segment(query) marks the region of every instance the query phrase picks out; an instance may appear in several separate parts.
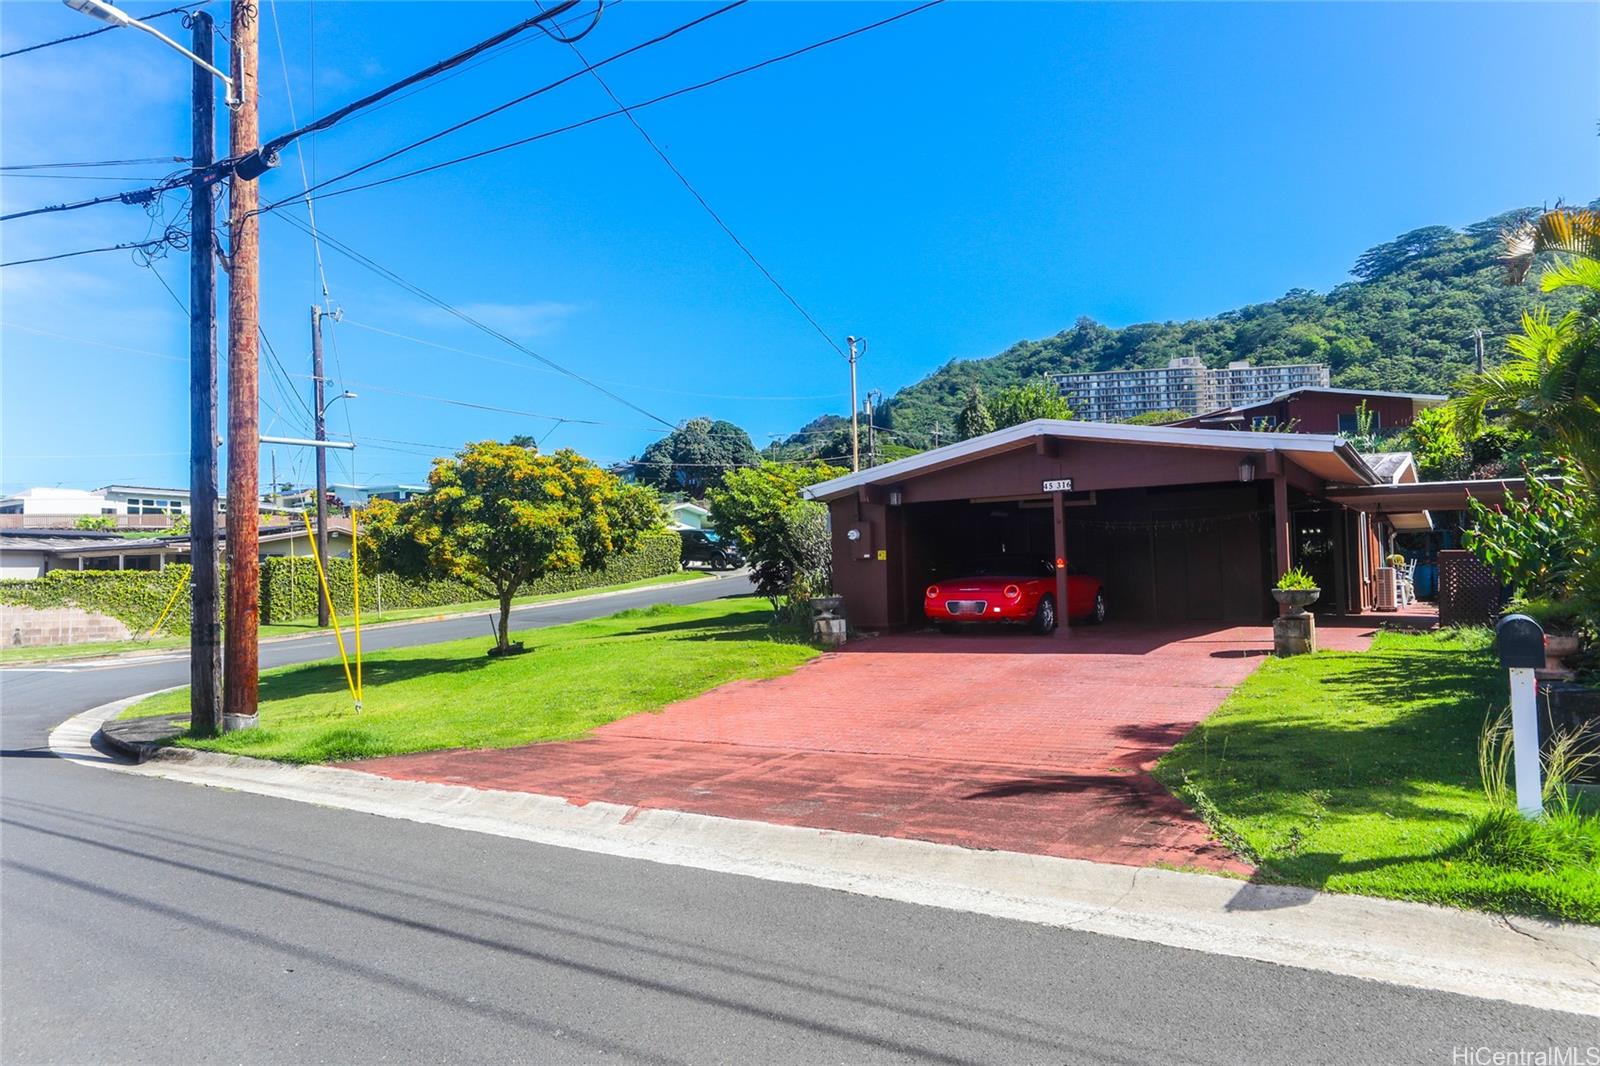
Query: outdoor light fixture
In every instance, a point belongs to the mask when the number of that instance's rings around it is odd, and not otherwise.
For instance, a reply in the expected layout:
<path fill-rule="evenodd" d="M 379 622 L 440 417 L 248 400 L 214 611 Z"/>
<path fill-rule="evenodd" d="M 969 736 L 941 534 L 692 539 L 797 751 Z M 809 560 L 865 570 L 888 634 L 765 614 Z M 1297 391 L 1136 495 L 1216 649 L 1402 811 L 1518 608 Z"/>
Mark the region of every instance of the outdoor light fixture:
<path fill-rule="evenodd" d="M 889 491 L 888 498 L 888 502 L 889 506 L 901 506 L 903 502 L 903 494 L 899 489 Z"/>
<path fill-rule="evenodd" d="M 1243 483 L 1247 483 L 1255 480 L 1256 468 L 1254 460 L 1250 456 L 1239 461 L 1238 468 L 1238 480 Z"/>
<path fill-rule="evenodd" d="M 236 108 L 243 102 L 236 92 L 234 80 L 217 67 L 207 62 L 154 27 L 133 17 L 105 0 L 63 0 L 64 4 L 70 8 L 114 27 L 130 27 L 138 29 L 155 37 L 222 81 L 226 87 L 225 102 L 231 108 Z"/>

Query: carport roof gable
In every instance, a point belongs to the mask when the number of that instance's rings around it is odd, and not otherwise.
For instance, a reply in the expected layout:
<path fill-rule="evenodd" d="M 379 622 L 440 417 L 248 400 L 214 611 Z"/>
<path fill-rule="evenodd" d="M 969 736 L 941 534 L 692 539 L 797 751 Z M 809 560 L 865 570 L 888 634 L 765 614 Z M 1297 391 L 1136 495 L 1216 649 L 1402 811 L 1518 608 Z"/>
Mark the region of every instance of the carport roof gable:
<path fill-rule="evenodd" d="M 1334 457 L 1348 469 L 1351 484 L 1371 485 L 1380 482 L 1360 456 L 1341 436 L 1328 435 L 1243 431 L 1038 419 L 810 486 L 803 492 L 808 498 L 820 500 L 837 499 L 865 485 L 892 483 L 1023 447 L 1043 437 L 1088 441 L 1249 452 L 1271 452 Z"/>

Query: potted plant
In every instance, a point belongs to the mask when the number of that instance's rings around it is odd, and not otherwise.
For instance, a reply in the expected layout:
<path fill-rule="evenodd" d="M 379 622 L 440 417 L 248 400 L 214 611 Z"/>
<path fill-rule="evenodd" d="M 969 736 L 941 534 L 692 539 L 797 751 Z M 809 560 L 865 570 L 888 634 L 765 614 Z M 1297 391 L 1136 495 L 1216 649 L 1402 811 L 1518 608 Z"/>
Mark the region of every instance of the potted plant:
<path fill-rule="evenodd" d="M 1314 579 L 1300 567 L 1294 567 L 1284 573 L 1272 590 L 1273 598 L 1292 616 L 1305 614 L 1305 608 L 1315 602 L 1320 596 L 1320 589 Z"/>

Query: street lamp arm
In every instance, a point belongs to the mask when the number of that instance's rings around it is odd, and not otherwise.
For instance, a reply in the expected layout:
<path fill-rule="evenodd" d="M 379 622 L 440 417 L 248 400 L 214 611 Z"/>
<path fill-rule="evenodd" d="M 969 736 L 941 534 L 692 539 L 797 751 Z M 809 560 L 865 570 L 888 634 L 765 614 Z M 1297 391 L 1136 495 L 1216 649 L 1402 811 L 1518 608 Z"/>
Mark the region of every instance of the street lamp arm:
<path fill-rule="evenodd" d="M 237 107 L 242 101 L 238 95 L 235 83 L 232 77 L 165 34 L 155 27 L 136 19 L 129 18 L 125 24 L 143 31 L 161 41 L 174 50 L 187 57 L 195 64 L 216 76 L 226 87 L 225 103 L 230 107 Z"/>
<path fill-rule="evenodd" d="M 203 58 L 154 27 L 133 17 L 114 5 L 103 0 L 62 0 L 67 6 L 107 24 L 112 27 L 125 26 L 138 29 L 156 38 L 223 82 L 227 89 L 225 100 L 229 108 L 236 108 L 242 103 L 233 78 Z"/>

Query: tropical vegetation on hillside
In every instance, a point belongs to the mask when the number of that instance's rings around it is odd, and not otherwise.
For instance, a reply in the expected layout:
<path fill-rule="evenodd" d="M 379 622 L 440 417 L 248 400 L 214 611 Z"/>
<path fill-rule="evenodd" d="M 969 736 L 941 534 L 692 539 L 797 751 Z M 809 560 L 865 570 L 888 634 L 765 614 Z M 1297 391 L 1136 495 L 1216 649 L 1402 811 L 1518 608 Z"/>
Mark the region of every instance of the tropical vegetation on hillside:
<path fill-rule="evenodd" d="M 989 396 L 1056 371 L 1069 372 L 1163 366 L 1176 356 L 1199 356 L 1211 367 L 1246 358 L 1257 364 L 1321 362 L 1330 366 L 1334 385 L 1358 388 L 1447 393 L 1459 377 L 1476 369 L 1475 332 L 1482 329 L 1487 364 L 1499 364 L 1508 338 L 1521 332 L 1523 314 L 1546 302 L 1554 322 L 1577 305 L 1573 293 L 1559 290 L 1542 297 L 1531 278 L 1508 286 L 1500 234 L 1537 212 L 1519 208 L 1457 230 L 1448 226 L 1426 226 L 1368 250 L 1355 260 L 1351 281 L 1323 293 L 1297 288 L 1274 300 L 1187 322 L 1142 323 L 1118 329 L 1084 318 L 1051 338 L 1021 341 L 992 358 L 951 362 L 885 400 L 877 419 L 898 444 L 927 448 L 939 426 L 947 443 L 976 386 Z M 783 443 L 783 455 L 816 454 L 817 430 L 838 416 L 826 416 Z"/>

